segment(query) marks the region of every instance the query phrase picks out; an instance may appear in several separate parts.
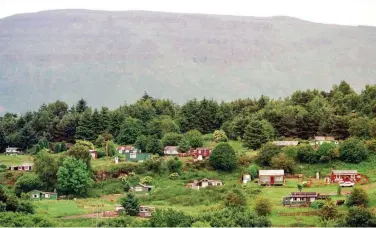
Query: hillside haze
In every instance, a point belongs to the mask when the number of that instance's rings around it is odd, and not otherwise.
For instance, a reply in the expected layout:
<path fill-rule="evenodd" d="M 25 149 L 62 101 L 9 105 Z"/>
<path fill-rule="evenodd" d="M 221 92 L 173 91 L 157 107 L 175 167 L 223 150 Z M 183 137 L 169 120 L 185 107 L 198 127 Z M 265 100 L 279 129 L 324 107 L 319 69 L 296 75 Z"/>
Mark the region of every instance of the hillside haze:
<path fill-rule="evenodd" d="M 189 99 L 206 97 L 226 101 L 238 98 L 257 97 L 263 94 L 273 97 L 283 97 L 298 89 L 316 88 L 327 91 L 334 84 L 346 79 L 358 92 L 367 84 L 376 84 L 376 27 L 327 25 L 315 23 L 287 17 L 273 17 L 265 18 L 165 13 L 136 11 L 116 12 L 77 10 L 57 10 L 11 16 L 0 20 L 0 111 L 22 112 L 31 109 L 35 109 L 44 102 L 50 102 L 60 99 L 72 104 L 82 97 L 95 107 L 105 105 L 112 108 L 122 104 L 134 102 L 146 91 L 153 96 L 161 98 L 168 98 L 180 103 Z"/>

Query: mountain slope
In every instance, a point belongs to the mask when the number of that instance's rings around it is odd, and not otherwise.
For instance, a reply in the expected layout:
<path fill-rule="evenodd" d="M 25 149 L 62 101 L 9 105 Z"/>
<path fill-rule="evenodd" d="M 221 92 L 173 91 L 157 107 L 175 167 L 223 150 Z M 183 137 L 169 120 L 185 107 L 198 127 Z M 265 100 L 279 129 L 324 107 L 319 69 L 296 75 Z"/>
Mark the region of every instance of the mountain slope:
<path fill-rule="evenodd" d="M 116 107 L 125 101 L 129 103 L 140 97 L 145 90 L 152 96 L 170 98 L 177 102 L 182 102 L 195 97 L 208 97 L 221 100 L 258 96 L 264 94 L 274 97 L 285 96 L 295 90 L 308 88 L 329 89 L 332 84 L 345 80 L 359 91 L 365 84 L 376 83 L 376 27 L 358 27 L 318 24 L 287 17 L 275 17 L 265 18 L 165 13 L 136 11 L 116 12 L 77 10 L 58 10 L 12 16 L 0 20 L 0 105 L 8 111 L 22 111 L 35 108 L 42 103 L 59 99 L 72 103 L 82 97 L 86 98 L 94 107 L 105 105 L 111 107 Z"/>

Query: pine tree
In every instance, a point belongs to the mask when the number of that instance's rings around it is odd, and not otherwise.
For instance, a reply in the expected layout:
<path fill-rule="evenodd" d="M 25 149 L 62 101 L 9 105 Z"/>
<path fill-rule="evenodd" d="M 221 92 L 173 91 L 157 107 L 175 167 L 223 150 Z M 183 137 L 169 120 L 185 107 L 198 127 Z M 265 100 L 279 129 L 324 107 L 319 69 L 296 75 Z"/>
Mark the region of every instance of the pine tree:
<path fill-rule="evenodd" d="M 90 110 L 86 110 L 83 114 L 82 112 L 80 119 L 78 123 L 78 127 L 76 129 L 76 133 L 75 137 L 76 141 L 78 139 L 92 141 L 96 139 L 95 133 L 94 133 L 91 115 L 91 111 Z"/>
<path fill-rule="evenodd" d="M 161 154 L 163 153 L 161 145 L 159 140 L 157 136 L 155 135 L 153 135 L 148 137 L 148 141 L 146 147 L 146 152 L 148 153 L 157 154 Z"/>
<path fill-rule="evenodd" d="M 108 131 L 110 127 L 111 118 L 110 117 L 110 112 L 108 108 L 106 107 L 102 107 L 100 113 L 100 121 L 102 128 L 102 132 L 100 133 L 107 132 L 108 132 Z"/>
<path fill-rule="evenodd" d="M 247 126 L 245 130 L 244 137 L 243 136 L 244 145 L 247 147 L 255 150 L 261 147 L 261 145 L 267 142 L 267 137 L 264 133 L 263 131 L 263 127 L 261 121 L 255 120 L 253 121 L 251 121 Z"/>
<path fill-rule="evenodd" d="M 87 103 L 82 97 L 78 102 L 76 106 L 76 110 L 78 113 L 82 113 L 86 111 L 88 108 Z"/>
<path fill-rule="evenodd" d="M 95 109 L 92 115 L 92 120 L 91 120 L 93 128 L 94 135 L 97 136 L 104 132 L 104 127 L 102 125 L 101 117 L 97 109 Z"/>

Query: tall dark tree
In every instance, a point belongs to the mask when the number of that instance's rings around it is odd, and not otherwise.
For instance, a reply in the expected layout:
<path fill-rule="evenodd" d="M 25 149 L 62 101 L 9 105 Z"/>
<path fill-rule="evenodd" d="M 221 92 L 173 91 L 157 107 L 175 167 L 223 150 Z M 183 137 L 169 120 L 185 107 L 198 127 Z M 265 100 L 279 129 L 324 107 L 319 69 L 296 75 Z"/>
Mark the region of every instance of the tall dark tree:
<path fill-rule="evenodd" d="M 77 103 L 76 106 L 76 110 L 78 113 L 82 113 L 86 111 L 88 108 L 88 106 L 86 100 L 85 101 L 82 97 Z"/>
<path fill-rule="evenodd" d="M 104 132 L 104 128 L 106 128 L 101 124 L 103 124 L 101 118 L 101 117 L 97 109 L 94 109 L 94 111 L 92 115 L 92 123 L 94 135 L 97 136 Z"/>
<path fill-rule="evenodd" d="M 93 126 L 91 111 L 92 110 L 88 109 L 83 113 L 82 113 L 76 129 L 75 139 L 78 139 L 92 141 L 96 139 L 96 136 L 94 131 Z"/>
<path fill-rule="evenodd" d="M 200 108 L 200 103 L 195 99 L 189 101 L 182 106 L 179 115 L 179 122 L 180 128 L 182 132 L 187 132 L 187 131 L 200 128 L 200 121 L 196 114 L 199 112 Z"/>
<path fill-rule="evenodd" d="M 134 144 L 138 136 L 142 135 L 144 131 L 144 128 L 142 123 L 140 120 L 132 118 L 128 117 L 130 118 L 126 118 L 124 122 L 121 126 L 121 129 L 116 139 L 116 143 L 125 145 L 128 144 Z"/>
<path fill-rule="evenodd" d="M 30 147 L 36 143 L 37 139 L 36 134 L 32 127 L 30 123 L 28 123 L 22 128 L 21 128 L 19 136 L 20 136 L 20 140 L 21 146 L 23 149 L 26 149 Z"/>
<path fill-rule="evenodd" d="M 262 122 L 257 120 L 252 120 L 247 126 L 243 137 L 244 145 L 247 147 L 255 150 L 261 147 L 261 145 L 267 142 L 268 138 L 268 137 L 265 133 Z"/>

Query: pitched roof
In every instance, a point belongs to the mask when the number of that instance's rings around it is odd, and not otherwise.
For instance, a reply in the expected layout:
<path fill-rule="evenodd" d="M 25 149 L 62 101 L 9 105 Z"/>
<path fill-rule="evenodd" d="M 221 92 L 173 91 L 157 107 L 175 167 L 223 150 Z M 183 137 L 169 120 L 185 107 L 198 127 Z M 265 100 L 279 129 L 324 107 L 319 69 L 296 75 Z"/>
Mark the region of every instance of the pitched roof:
<path fill-rule="evenodd" d="M 333 174 L 336 175 L 352 174 L 358 174 L 357 170 L 332 170 Z"/>
<path fill-rule="evenodd" d="M 299 143 L 299 141 L 273 141 L 274 146 L 275 145 L 282 146 L 297 146 Z"/>
<path fill-rule="evenodd" d="M 119 146 L 118 145 L 117 150 L 133 150 L 134 148 L 134 146 L 128 145 L 126 146 Z"/>
<path fill-rule="evenodd" d="M 167 146 L 163 149 L 166 151 L 167 150 L 177 150 L 178 148 L 178 146 Z"/>
<path fill-rule="evenodd" d="M 315 136 L 314 139 L 318 141 L 333 141 L 336 139 L 332 136 Z"/>
<path fill-rule="evenodd" d="M 298 195 L 299 197 L 302 196 L 302 197 L 315 196 L 319 195 L 318 193 L 314 192 L 293 192 L 292 191 L 291 196 L 297 197 Z"/>
<path fill-rule="evenodd" d="M 33 166 L 35 164 L 31 163 L 23 163 L 23 164 L 19 166 Z"/>
<path fill-rule="evenodd" d="M 284 175 L 284 170 L 259 170 L 259 176 L 262 175 L 270 176 L 274 175 L 278 176 L 279 175 Z"/>

